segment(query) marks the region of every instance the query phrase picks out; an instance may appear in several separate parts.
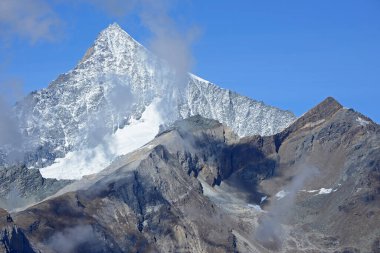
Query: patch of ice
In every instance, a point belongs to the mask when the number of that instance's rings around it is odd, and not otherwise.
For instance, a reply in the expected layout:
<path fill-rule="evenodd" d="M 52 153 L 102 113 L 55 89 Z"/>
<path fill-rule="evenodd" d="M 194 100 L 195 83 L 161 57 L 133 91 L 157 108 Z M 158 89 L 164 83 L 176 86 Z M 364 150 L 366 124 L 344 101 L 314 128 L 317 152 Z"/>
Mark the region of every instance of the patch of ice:
<path fill-rule="evenodd" d="M 332 188 L 327 189 L 325 188 L 321 188 L 319 191 L 318 195 L 325 194 L 329 194 L 334 191 L 333 190 Z"/>
<path fill-rule="evenodd" d="M 370 124 L 370 122 L 366 120 L 362 119 L 364 118 L 359 117 L 355 120 L 362 126 L 365 126 L 369 124 Z"/>
<path fill-rule="evenodd" d="M 310 193 L 318 193 L 314 195 L 317 195 L 330 194 L 331 192 L 335 192 L 339 189 L 326 188 L 322 188 L 318 190 L 300 190 L 302 191 Z"/>
<path fill-rule="evenodd" d="M 267 196 L 265 196 L 261 197 L 261 199 L 260 204 L 266 200 L 267 198 Z"/>
<path fill-rule="evenodd" d="M 39 170 L 44 178 L 68 179 L 79 179 L 86 175 L 97 173 L 109 165 L 111 161 L 117 157 L 134 151 L 153 139 L 159 131 L 159 127 L 163 122 L 158 111 L 159 100 L 155 100 L 146 108 L 139 120 L 132 120 L 129 125 L 126 126 L 122 129 L 117 130 L 115 134 L 111 135 L 105 137 L 103 143 L 95 147 L 71 152 L 67 153 L 65 157 L 56 159 L 54 164 Z"/>
<path fill-rule="evenodd" d="M 276 196 L 278 200 L 284 198 L 287 194 L 287 192 L 283 190 L 279 191 L 278 194 L 277 192 L 275 196 Z"/>
<path fill-rule="evenodd" d="M 306 192 L 312 193 L 319 192 L 319 190 L 310 190 Z"/>

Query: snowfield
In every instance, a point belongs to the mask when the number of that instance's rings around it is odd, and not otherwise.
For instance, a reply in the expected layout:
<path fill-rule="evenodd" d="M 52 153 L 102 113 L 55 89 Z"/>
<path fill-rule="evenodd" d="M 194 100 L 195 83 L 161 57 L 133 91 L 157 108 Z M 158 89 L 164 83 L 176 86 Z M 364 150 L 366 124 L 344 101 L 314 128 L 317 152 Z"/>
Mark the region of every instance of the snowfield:
<path fill-rule="evenodd" d="M 86 149 L 70 152 L 63 158 L 59 158 L 50 166 L 40 169 L 42 176 L 46 178 L 67 179 L 79 179 L 83 176 L 96 173 L 107 167 L 113 159 L 114 159 L 118 156 L 126 154 L 139 148 L 153 139 L 159 131 L 159 127 L 163 122 L 163 121 L 157 109 L 159 105 L 160 100 L 155 100 L 145 110 L 139 120 L 132 119 L 129 125 L 127 125 L 122 129 L 118 129 L 114 135 L 107 135 L 102 143 L 93 148 Z"/>

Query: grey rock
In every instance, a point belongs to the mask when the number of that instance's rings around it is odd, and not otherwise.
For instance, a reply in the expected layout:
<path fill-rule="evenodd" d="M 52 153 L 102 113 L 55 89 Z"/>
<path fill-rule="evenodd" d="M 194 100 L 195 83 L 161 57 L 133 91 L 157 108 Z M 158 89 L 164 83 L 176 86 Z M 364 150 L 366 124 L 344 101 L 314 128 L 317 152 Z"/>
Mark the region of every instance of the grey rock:
<path fill-rule="evenodd" d="M 10 210 L 17 208 L 23 207 L 41 200 L 52 195 L 72 181 L 66 180 L 47 179 L 43 178 L 38 169 L 28 169 L 24 166 L 20 166 L 0 167 L 0 201 L 1 207 Z"/>

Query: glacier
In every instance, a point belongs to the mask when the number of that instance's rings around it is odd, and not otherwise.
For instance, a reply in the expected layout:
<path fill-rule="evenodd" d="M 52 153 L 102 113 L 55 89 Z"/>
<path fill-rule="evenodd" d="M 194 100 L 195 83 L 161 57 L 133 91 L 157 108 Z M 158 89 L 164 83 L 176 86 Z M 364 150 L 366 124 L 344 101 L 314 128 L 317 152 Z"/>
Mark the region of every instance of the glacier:
<path fill-rule="evenodd" d="M 83 178 L 81 176 L 97 173 L 107 167 L 113 159 L 133 151 L 139 148 L 153 139 L 158 133 L 160 125 L 164 123 L 158 112 L 157 106 L 159 105 L 159 100 L 156 99 L 146 108 L 139 120 L 132 119 L 130 123 L 122 129 L 120 129 L 113 134 L 106 135 L 100 143 L 95 148 L 86 148 L 79 150 L 70 151 L 64 158 L 58 158 L 52 165 L 39 169 L 44 178 L 69 179 L 75 180 Z"/>
<path fill-rule="evenodd" d="M 118 155 L 132 151 L 148 142 L 158 131 L 176 120 L 199 114 L 204 117 L 217 120 L 229 127 L 240 136 L 258 135 L 271 135 L 281 131 L 297 119 L 293 113 L 263 103 L 219 87 L 214 84 L 192 74 L 186 74 L 185 83 L 177 77 L 177 73 L 164 60 L 160 59 L 135 40 L 117 24 L 112 24 L 99 34 L 92 47 L 88 49 L 84 56 L 73 69 L 61 75 L 46 88 L 31 93 L 16 105 L 15 110 L 24 136 L 27 141 L 24 145 L 27 151 L 26 162 L 29 167 L 39 168 L 45 177 L 65 179 L 74 179 L 97 172 Z M 137 127 L 141 132 L 136 131 Z"/>

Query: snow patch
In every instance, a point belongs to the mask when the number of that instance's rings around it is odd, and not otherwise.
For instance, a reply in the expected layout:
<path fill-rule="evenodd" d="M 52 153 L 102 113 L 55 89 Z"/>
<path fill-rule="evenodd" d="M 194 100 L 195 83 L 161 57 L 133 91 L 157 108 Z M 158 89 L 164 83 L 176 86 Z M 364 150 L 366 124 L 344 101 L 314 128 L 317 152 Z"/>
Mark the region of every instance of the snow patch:
<path fill-rule="evenodd" d="M 325 188 L 320 188 L 322 189 L 314 190 L 300 190 L 302 191 L 310 193 L 316 193 L 318 194 L 314 194 L 316 195 L 331 194 L 329 193 L 335 192 L 339 189 Z"/>
<path fill-rule="evenodd" d="M 335 189 L 329 188 L 330 189 L 321 188 L 318 193 L 318 194 L 315 195 L 329 194 L 333 192 L 335 192 L 339 189 Z"/>
<path fill-rule="evenodd" d="M 332 188 L 326 189 L 327 188 L 322 188 L 318 191 L 320 192 L 316 195 L 327 194 L 329 194 L 334 191 L 333 190 Z"/>
<path fill-rule="evenodd" d="M 364 118 L 359 117 L 355 120 L 362 126 L 365 126 L 369 124 L 370 124 L 370 122 L 366 120 L 362 119 Z"/>
<path fill-rule="evenodd" d="M 278 193 L 277 192 L 275 196 L 276 196 L 278 200 L 284 198 L 288 193 L 286 191 L 282 190 L 280 191 Z"/>
<path fill-rule="evenodd" d="M 131 120 L 130 124 L 121 129 L 117 130 L 115 134 L 106 136 L 102 144 L 97 145 L 95 148 L 90 148 L 67 153 L 65 157 L 56 159 L 54 164 L 39 170 L 44 178 L 68 179 L 79 179 L 83 176 L 96 173 L 102 170 L 110 164 L 110 162 L 118 156 L 129 153 L 141 147 L 153 139 L 159 131 L 159 127 L 163 122 L 158 111 L 159 100 L 158 99 L 154 101 L 147 107 L 139 120 Z"/>

